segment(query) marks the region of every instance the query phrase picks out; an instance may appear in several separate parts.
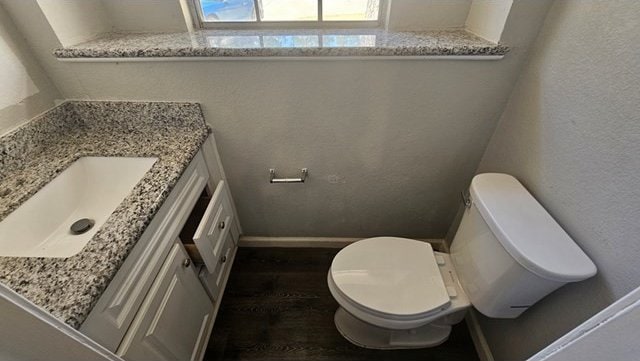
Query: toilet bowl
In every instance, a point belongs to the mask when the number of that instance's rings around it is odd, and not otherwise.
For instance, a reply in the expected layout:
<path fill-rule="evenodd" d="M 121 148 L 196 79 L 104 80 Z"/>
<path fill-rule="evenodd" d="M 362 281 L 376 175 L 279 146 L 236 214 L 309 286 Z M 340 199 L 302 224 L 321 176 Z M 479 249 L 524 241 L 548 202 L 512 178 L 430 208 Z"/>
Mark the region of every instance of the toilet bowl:
<path fill-rule="evenodd" d="M 516 178 L 505 174 L 487 173 L 474 176 L 469 190 L 470 200 L 466 206 L 460 225 L 452 242 L 450 254 L 435 252 L 429 243 L 410 239 L 393 237 L 376 237 L 357 241 L 344 248 L 335 256 L 328 274 L 328 288 L 339 305 L 334 318 L 337 329 L 346 339 L 361 347 L 381 349 L 417 348 L 435 346 L 447 340 L 452 326 L 463 320 L 466 310 L 472 305 L 486 316 L 496 318 L 515 318 L 548 294 L 567 283 L 580 281 L 595 275 L 597 270 L 594 264 Z"/>
<path fill-rule="evenodd" d="M 331 293 L 340 306 L 335 316 L 335 323 L 340 333 L 351 342 L 363 347 L 381 349 L 423 347 L 435 346 L 447 340 L 452 325 L 461 321 L 470 303 L 459 282 L 451 261 L 450 255 L 434 251 L 429 243 L 409 239 L 392 237 L 378 237 L 359 241 L 343 249 L 334 259 L 328 274 L 328 285 Z"/>

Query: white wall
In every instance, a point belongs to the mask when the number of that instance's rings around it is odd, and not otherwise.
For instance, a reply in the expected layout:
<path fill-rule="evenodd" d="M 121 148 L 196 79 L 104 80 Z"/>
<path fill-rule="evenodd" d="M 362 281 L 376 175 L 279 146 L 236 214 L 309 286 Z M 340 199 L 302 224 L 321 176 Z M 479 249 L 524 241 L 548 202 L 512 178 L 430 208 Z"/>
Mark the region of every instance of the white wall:
<path fill-rule="evenodd" d="M 93 39 L 102 34 L 111 31 L 112 27 L 111 20 L 106 11 L 101 0 L 37 0 L 41 10 L 63 46 L 69 46 Z"/>
<path fill-rule="evenodd" d="M 493 42 L 500 42 L 504 28 L 514 0 L 473 0 L 465 24 L 466 29 L 471 32 Z"/>
<path fill-rule="evenodd" d="M 114 31 L 137 32 L 178 32 L 188 30 L 179 0 L 102 0 L 103 5 L 107 12 L 107 16 L 111 19 L 112 26 Z"/>
<path fill-rule="evenodd" d="M 0 79 L 2 79 L 2 87 L 0 87 L 0 110 L 18 102 L 39 92 L 39 90 L 29 75 L 21 60 L 14 50 L 16 46 L 12 40 L 6 26 L 0 23 Z"/>
<path fill-rule="evenodd" d="M 482 161 L 479 171 L 507 172 L 518 177 L 596 263 L 599 273 L 594 279 L 561 288 L 515 320 L 482 320 L 482 327 L 497 360 L 521 360 L 537 351 L 610 303 L 640 285 L 640 269 L 637 265 L 640 254 L 640 172 L 640 18 L 640 3 L 633 1 L 599 1 L 566 0 L 555 2 L 534 48 L 533 56 L 523 72 Z"/>
<path fill-rule="evenodd" d="M 280 61 L 276 60 L 130 63 L 61 63 L 51 57 L 52 44 L 41 40 L 47 26 L 36 22 L 32 1 L 24 0 L 19 2 L 9 1 L 7 8 L 16 19 L 35 19 L 20 30 L 32 41 L 47 69 L 66 97 L 84 99 L 163 100 L 196 101 L 202 103 L 206 119 L 215 130 L 222 158 L 246 234 L 257 236 L 327 236 L 362 237 L 382 234 L 429 238 L 443 237 L 456 211 L 459 191 L 466 186 L 474 172 L 497 119 L 517 77 L 528 43 L 533 40 L 546 12 L 549 1 L 523 2 L 510 31 L 516 49 L 501 61 L 348 60 L 328 61 Z M 300 167 L 309 167 L 309 182 L 303 185 L 272 185 L 268 183 L 268 170 L 271 166 L 286 176 L 293 176 Z"/>
<path fill-rule="evenodd" d="M 409 30 L 413 31 L 454 28 L 463 28 L 471 5 L 472 0 L 389 0 L 389 9 L 387 23 L 388 30 Z"/>
<path fill-rule="evenodd" d="M 57 89 L 43 71 L 32 53 L 16 29 L 14 23 L 5 12 L 4 8 L 0 5 L 0 80 L 0 130 L 0 135 L 4 134 L 22 124 L 27 120 L 53 106 L 55 99 L 61 97 Z"/>

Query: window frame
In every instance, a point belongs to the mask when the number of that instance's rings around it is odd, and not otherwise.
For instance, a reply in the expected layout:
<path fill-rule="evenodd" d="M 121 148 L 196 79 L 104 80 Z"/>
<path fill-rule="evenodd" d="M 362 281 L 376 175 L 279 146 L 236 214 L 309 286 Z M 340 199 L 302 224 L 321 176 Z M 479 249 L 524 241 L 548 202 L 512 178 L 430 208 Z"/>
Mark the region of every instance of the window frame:
<path fill-rule="evenodd" d="M 258 29 L 342 29 L 365 28 L 378 28 L 383 27 L 386 17 L 388 2 L 387 0 L 379 0 L 378 18 L 374 20 L 322 20 L 322 6 L 323 0 L 317 0 L 318 4 L 318 20 L 308 21 L 262 21 L 257 13 L 256 21 L 221 21 L 219 22 L 205 21 L 200 3 L 200 0 L 190 0 L 189 3 L 195 25 L 200 29 L 232 29 L 239 30 L 243 29 L 247 30 Z M 259 9 L 258 0 L 253 0 L 255 9 Z"/>

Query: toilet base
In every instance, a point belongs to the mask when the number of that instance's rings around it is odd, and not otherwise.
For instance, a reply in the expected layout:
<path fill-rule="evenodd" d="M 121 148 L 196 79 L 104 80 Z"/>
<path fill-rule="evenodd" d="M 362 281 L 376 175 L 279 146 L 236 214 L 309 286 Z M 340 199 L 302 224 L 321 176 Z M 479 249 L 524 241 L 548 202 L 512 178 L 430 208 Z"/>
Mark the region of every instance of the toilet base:
<path fill-rule="evenodd" d="M 443 325 L 427 324 L 414 329 L 402 330 L 395 330 L 383 328 L 367 323 L 355 317 L 341 307 L 336 312 L 334 318 L 336 327 L 343 337 L 352 343 L 360 347 L 374 349 L 398 349 L 421 348 L 433 347 L 443 343 L 447 340 L 451 331 L 451 326 L 447 325 Z"/>

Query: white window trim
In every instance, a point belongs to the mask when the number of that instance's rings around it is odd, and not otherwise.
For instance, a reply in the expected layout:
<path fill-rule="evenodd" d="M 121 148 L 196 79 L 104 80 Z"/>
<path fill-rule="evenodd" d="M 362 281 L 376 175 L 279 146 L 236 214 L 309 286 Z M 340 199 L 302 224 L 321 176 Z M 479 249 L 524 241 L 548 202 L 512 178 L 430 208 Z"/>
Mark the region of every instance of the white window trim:
<path fill-rule="evenodd" d="M 322 0 L 318 0 L 318 21 L 261 21 L 257 15 L 257 21 L 235 22 L 209 22 L 202 20 L 204 19 L 200 5 L 200 0 L 190 0 L 189 2 L 195 27 L 201 29 L 233 29 L 237 30 L 244 29 L 337 29 L 364 28 L 379 28 L 384 27 L 384 21 L 386 17 L 388 2 L 387 0 L 380 0 L 378 15 L 378 19 L 374 20 L 346 21 L 327 21 L 322 19 Z M 257 0 L 254 0 L 255 8 L 258 9 Z"/>

